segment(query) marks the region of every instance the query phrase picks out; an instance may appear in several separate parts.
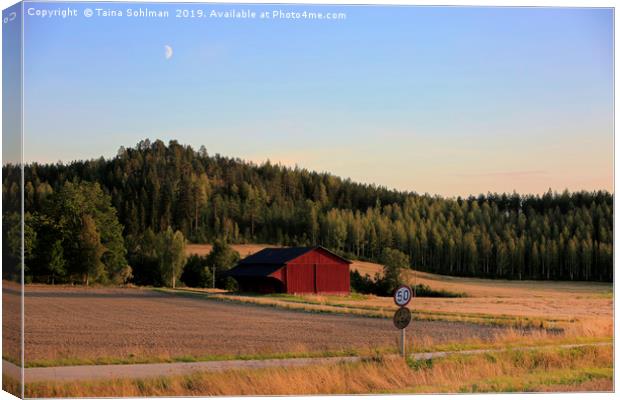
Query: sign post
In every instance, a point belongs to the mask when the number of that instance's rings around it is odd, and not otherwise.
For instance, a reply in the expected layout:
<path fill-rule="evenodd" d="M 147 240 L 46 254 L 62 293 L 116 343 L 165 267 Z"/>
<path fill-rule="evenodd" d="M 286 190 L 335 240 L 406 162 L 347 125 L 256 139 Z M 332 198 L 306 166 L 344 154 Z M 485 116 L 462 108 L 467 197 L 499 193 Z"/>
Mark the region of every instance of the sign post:
<path fill-rule="evenodd" d="M 406 339 L 406 329 L 401 329 L 401 354 L 403 358 L 406 358 L 406 345 L 405 347 Z"/>
<path fill-rule="evenodd" d="M 411 287 L 405 285 L 401 285 L 394 292 L 394 303 L 400 307 L 395 313 L 393 317 L 393 323 L 396 328 L 401 330 L 401 353 L 403 357 L 406 357 L 406 349 L 405 345 L 406 341 L 406 333 L 405 329 L 409 324 L 411 320 L 411 312 L 406 306 L 411 301 L 413 293 L 412 292 Z"/>

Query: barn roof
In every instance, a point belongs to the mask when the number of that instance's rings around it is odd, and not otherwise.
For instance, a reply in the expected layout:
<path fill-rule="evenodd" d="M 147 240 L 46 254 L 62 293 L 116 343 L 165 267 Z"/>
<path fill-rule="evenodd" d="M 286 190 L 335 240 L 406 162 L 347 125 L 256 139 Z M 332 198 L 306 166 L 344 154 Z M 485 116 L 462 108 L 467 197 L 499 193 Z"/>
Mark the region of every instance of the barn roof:
<path fill-rule="evenodd" d="M 321 249 L 338 258 L 345 262 L 350 263 L 351 262 L 320 246 L 314 247 L 301 247 L 279 248 L 266 248 L 239 261 L 238 265 L 247 265 L 251 264 L 254 265 L 258 264 L 263 265 L 279 265 L 281 266 L 294 259 L 315 249 Z"/>
<path fill-rule="evenodd" d="M 264 276 L 268 276 L 282 267 L 281 265 L 252 265 L 248 264 L 244 265 L 239 265 L 238 265 L 226 272 L 226 276 L 237 277 L 249 277 Z"/>
<path fill-rule="evenodd" d="M 313 250 L 321 249 L 345 262 L 350 264 L 351 262 L 320 246 L 315 247 L 301 247 L 279 248 L 266 248 L 239 261 L 235 267 L 227 271 L 226 275 L 234 277 L 248 276 L 267 276 L 284 266 L 288 262 L 296 258 Z"/>

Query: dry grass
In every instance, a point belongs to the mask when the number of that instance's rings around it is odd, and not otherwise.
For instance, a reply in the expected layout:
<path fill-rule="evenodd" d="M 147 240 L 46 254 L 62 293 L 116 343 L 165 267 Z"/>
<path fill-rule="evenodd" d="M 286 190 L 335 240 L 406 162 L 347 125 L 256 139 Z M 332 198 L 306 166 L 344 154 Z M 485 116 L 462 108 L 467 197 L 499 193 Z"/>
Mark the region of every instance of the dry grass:
<path fill-rule="evenodd" d="M 407 271 L 407 277 L 411 283 L 426 284 L 434 289 L 458 292 L 463 292 L 472 297 L 484 297 L 509 298 L 530 296 L 541 297 L 558 296 L 564 298 L 568 296 L 583 298 L 584 297 L 598 297 L 611 298 L 614 286 L 610 283 L 588 282 L 553 281 L 509 280 L 456 277 L 440 275 L 417 271 Z"/>
<path fill-rule="evenodd" d="M 368 275 L 373 278 L 378 274 L 381 276 L 383 273 L 383 266 L 379 264 L 365 261 L 353 260 L 353 261 L 350 267 L 352 271 L 358 271 L 362 275 Z"/>
<path fill-rule="evenodd" d="M 445 276 L 417 271 L 407 271 L 407 279 L 412 284 L 425 284 L 433 289 L 466 294 L 467 298 L 417 298 L 410 307 L 422 314 L 420 318 L 445 314 L 442 320 L 480 322 L 480 315 L 499 316 L 507 316 L 515 318 L 528 318 L 553 322 L 595 317 L 611 318 L 613 311 L 613 285 L 609 283 L 585 282 L 496 280 Z M 377 309 L 364 313 L 370 316 L 384 316 L 394 311 L 392 299 L 373 296 L 367 296 L 363 300 L 342 298 L 338 301 L 319 301 L 324 307 L 324 311 L 332 312 L 331 305 L 337 304 L 350 307 L 345 312 L 355 314 L 365 314 L 358 309 L 373 307 Z M 354 261 L 350 268 L 373 277 L 377 273 L 381 274 L 382 266 L 376 263 L 361 261 Z M 268 247 L 278 247 L 273 245 L 259 244 L 232 245 L 244 257 Z M 211 249 L 211 245 L 188 245 L 188 253 L 207 254 Z M 276 303 L 282 306 L 284 301 L 279 299 Z M 304 296 L 315 303 L 311 296 Z M 258 302 L 245 299 L 245 302 Z"/>
<path fill-rule="evenodd" d="M 407 279 L 412 284 L 425 284 L 433 289 L 466 294 L 467 298 L 416 298 L 410 306 L 418 312 L 448 313 L 468 315 L 479 314 L 565 320 L 571 320 L 576 318 L 595 317 L 611 318 L 613 313 L 613 287 L 612 283 L 547 281 L 517 281 L 454 277 L 439 275 L 416 271 L 407 271 Z M 353 306 L 362 304 L 378 307 L 394 307 L 391 298 L 369 296 L 362 302 L 344 299 L 343 303 Z M 351 268 L 363 271 L 381 271 L 381 265 L 365 262 L 358 268 L 355 262 Z M 369 273 L 372 277 L 375 273 Z"/>
<path fill-rule="evenodd" d="M 240 254 L 241 258 L 246 257 L 268 247 L 281 247 L 276 245 L 262 244 L 234 244 L 230 246 Z M 194 254 L 202 256 L 209 254 L 211 251 L 213 246 L 210 244 L 188 244 L 186 247 L 186 253 L 190 255 Z"/>
<path fill-rule="evenodd" d="M 574 324 L 567 327 L 564 331 L 557 333 L 547 330 L 535 330 L 525 331 L 518 329 L 507 329 L 499 331 L 495 334 L 492 340 L 480 340 L 476 338 L 470 338 L 459 342 L 445 343 L 436 342 L 431 338 L 412 338 L 407 345 L 416 352 L 447 351 L 453 351 L 477 349 L 502 349 L 519 348 L 533 346 L 540 346 L 570 344 L 607 343 L 613 343 L 613 323 L 609 321 L 599 321 L 590 325 L 584 324 Z"/>
<path fill-rule="evenodd" d="M 2 390 L 11 394 L 17 397 L 21 397 L 21 388 L 20 381 L 13 378 L 5 374 L 2 374 Z"/>
<path fill-rule="evenodd" d="M 613 340 L 613 319 L 604 317 L 592 317 L 569 321 L 562 320 L 550 325 L 546 319 L 536 319 L 506 316 L 500 319 L 492 315 L 473 316 L 468 320 L 488 324 L 505 325 L 510 327 L 494 330 L 491 337 L 467 337 L 457 341 L 447 341 L 440 336 L 430 335 L 408 335 L 408 348 L 413 349 L 417 352 L 438 351 L 451 351 L 467 349 L 498 348 L 560 344 L 606 342 Z M 379 317 L 392 316 L 394 306 L 379 309 L 346 307 L 333 305 L 348 299 L 349 297 L 316 295 L 293 296 L 287 295 L 278 295 L 274 297 L 233 295 L 229 294 L 222 295 L 218 294 L 209 297 L 230 301 L 264 305 L 281 308 L 296 309 L 313 312 L 354 313 Z M 424 318 L 435 318 L 441 320 L 452 318 L 463 321 L 463 317 L 457 314 L 438 315 L 434 313 L 423 315 L 418 314 L 410 326 L 414 328 L 424 323 Z M 384 352 L 396 352 L 395 345 L 380 350 Z M 360 295 L 354 295 L 355 302 L 364 302 L 359 299 Z M 356 354 L 368 354 L 368 351 L 361 351 Z M 540 329 L 541 324 L 546 329 Z M 523 329 L 527 325 L 531 328 Z"/>
<path fill-rule="evenodd" d="M 572 320 L 577 318 L 594 317 L 611 318 L 613 313 L 613 298 L 595 297 L 597 295 L 576 297 L 569 294 L 562 296 L 536 297 L 530 296 L 526 293 L 522 293 L 517 297 L 477 297 L 455 298 L 431 298 L 417 297 L 410 303 L 409 307 L 416 312 L 439 315 L 447 314 L 467 316 L 484 315 L 500 317 L 504 316 L 537 318 L 551 320 Z M 391 297 L 365 296 L 365 299 L 349 298 L 333 299 L 340 304 L 352 307 L 372 307 L 393 310 L 395 306 Z"/>
<path fill-rule="evenodd" d="M 436 290 L 445 290 L 451 292 L 464 293 L 471 297 L 509 298 L 534 297 L 559 297 L 564 299 L 568 296 L 576 298 L 601 298 L 610 299 L 613 294 L 613 287 L 612 283 L 553 281 L 511 280 L 472 278 L 448 276 L 413 270 L 408 270 L 405 275 L 410 284 L 425 284 Z M 382 274 L 383 268 L 381 264 L 363 261 L 353 261 L 350 268 L 373 278 L 377 273 Z"/>
<path fill-rule="evenodd" d="M 417 271 L 407 271 L 407 279 L 412 284 L 425 284 L 433 289 L 466 294 L 468 298 L 417 298 L 411 307 L 417 311 L 426 314 L 450 314 L 444 320 L 460 320 L 474 322 L 485 322 L 477 320 L 477 314 L 486 315 L 569 321 L 577 318 L 592 317 L 612 318 L 613 309 L 613 285 L 609 283 L 585 282 L 525 281 L 481 279 L 445 276 Z M 392 299 L 373 296 L 367 296 L 363 300 L 343 298 L 336 303 L 354 308 L 349 313 L 360 314 L 358 308 L 369 306 L 382 309 L 365 313 L 372 316 L 383 316 L 393 311 L 394 307 Z M 361 261 L 354 261 L 350 268 L 371 276 L 382 272 L 382 266 L 376 263 Z M 278 247 L 273 245 L 259 244 L 231 245 L 244 257 L 268 247 Z M 187 252 L 191 254 L 207 254 L 213 246 L 206 244 L 195 244 L 187 246 Z M 329 306 L 337 302 L 331 301 L 320 302 L 330 312 Z M 304 296 L 312 301 L 311 296 Z M 282 305 L 282 301 L 278 300 L 278 304 Z"/>
<path fill-rule="evenodd" d="M 604 299 L 592 297 L 574 298 L 568 296 L 564 298 L 559 297 L 543 298 L 437 298 L 415 298 L 409 306 L 413 313 L 414 320 L 463 322 L 520 328 L 553 328 L 566 329 L 575 325 L 591 326 L 610 325 L 612 320 L 613 303 L 611 299 Z M 367 295 L 335 296 L 313 295 L 280 295 L 262 296 L 222 293 L 216 293 L 208 297 L 229 301 L 313 312 L 349 314 L 390 319 L 396 309 L 392 298 Z M 184 289 L 184 291 L 194 292 L 194 289 Z"/>
<path fill-rule="evenodd" d="M 291 310 L 298 310 L 308 312 L 354 315 L 378 318 L 391 318 L 397 307 L 387 298 L 381 298 L 383 305 L 373 305 L 371 296 L 366 300 L 352 299 L 345 297 L 330 297 L 325 301 L 322 296 L 311 295 L 289 296 L 261 296 L 224 293 L 213 293 L 210 298 L 226 301 L 267 306 Z M 439 321 L 469 323 L 494 326 L 522 328 L 535 328 L 556 326 L 555 321 L 565 321 L 555 319 L 551 320 L 541 317 L 516 316 L 500 314 L 468 313 L 443 311 L 443 312 L 414 309 L 413 319 L 419 321 Z M 194 292 L 194 290 L 181 289 L 185 292 Z"/>
<path fill-rule="evenodd" d="M 387 393 L 407 393 L 422 392 L 426 393 L 547 391 L 552 390 L 572 391 L 579 390 L 613 390 L 613 355 L 611 347 L 591 347 L 572 349 L 552 349 L 541 351 L 513 351 L 467 356 L 453 356 L 438 360 L 410 362 L 407 366 L 402 359 L 370 360 L 358 363 L 292 368 L 278 368 L 201 373 L 189 376 L 152 379 L 126 379 L 107 381 L 71 383 L 36 383 L 26 385 L 26 397 L 148 396 L 289 395 Z"/>

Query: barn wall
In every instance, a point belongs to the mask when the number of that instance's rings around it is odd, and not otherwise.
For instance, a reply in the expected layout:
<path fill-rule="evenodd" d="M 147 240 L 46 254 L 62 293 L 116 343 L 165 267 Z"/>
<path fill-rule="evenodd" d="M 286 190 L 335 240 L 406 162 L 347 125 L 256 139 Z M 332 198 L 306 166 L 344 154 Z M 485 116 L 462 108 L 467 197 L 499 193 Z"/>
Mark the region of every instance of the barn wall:
<path fill-rule="evenodd" d="M 269 277 L 271 277 L 279 280 L 283 282 L 286 282 L 286 269 L 284 268 L 280 268 L 269 275 Z"/>
<path fill-rule="evenodd" d="M 349 266 L 346 264 L 318 264 L 316 269 L 317 291 L 320 293 L 349 293 L 350 282 Z"/>
<path fill-rule="evenodd" d="M 304 264 L 346 264 L 339 258 L 324 250 L 319 248 L 312 251 L 306 253 L 295 259 L 290 261 L 289 263 Z"/>
<path fill-rule="evenodd" d="M 288 262 L 286 269 L 287 277 L 286 281 L 287 285 L 286 291 L 289 293 L 336 293 L 340 294 L 349 293 L 350 287 L 349 265 L 340 259 L 321 249 L 316 249 Z"/>
<path fill-rule="evenodd" d="M 287 283 L 287 293 L 316 293 L 315 287 L 314 264 L 299 264 L 297 263 L 293 264 L 289 263 L 287 266 L 287 274 L 288 278 Z"/>

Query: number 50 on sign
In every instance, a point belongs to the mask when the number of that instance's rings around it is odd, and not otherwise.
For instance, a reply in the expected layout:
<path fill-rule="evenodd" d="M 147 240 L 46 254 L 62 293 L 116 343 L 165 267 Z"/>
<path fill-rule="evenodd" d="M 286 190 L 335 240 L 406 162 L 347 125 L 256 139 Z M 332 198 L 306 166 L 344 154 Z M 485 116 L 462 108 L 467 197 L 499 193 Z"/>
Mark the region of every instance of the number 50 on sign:
<path fill-rule="evenodd" d="M 410 287 L 406 285 L 402 285 L 398 287 L 394 293 L 394 300 L 395 304 L 401 307 L 405 306 L 411 301 L 412 297 L 412 292 L 411 287 Z"/>

